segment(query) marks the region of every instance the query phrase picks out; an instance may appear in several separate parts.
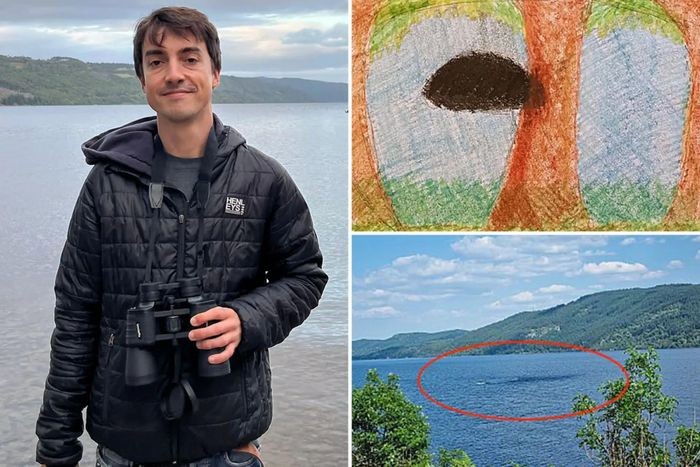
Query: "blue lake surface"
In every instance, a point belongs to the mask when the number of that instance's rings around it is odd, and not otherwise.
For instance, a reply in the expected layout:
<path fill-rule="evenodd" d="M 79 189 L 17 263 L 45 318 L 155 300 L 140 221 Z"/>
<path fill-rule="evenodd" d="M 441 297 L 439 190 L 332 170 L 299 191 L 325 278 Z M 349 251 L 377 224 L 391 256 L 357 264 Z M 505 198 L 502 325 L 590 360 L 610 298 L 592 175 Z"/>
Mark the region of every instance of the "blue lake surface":
<path fill-rule="evenodd" d="M 517 417 L 540 416 L 572 412 L 572 400 L 576 394 L 586 393 L 600 403 L 604 401 L 597 389 L 605 381 L 623 377 L 621 371 L 608 360 L 583 352 L 474 356 L 458 356 L 440 360 L 426 370 L 422 380 L 424 388 L 436 399 L 448 405 L 470 412 Z M 436 452 L 440 447 L 464 450 L 478 466 L 505 466 L 515 462 L 529 466 L 587 466 L 594 465 L 579 446 L 575 433 L 584 421 L 573 418 L 547 422 L 511 422 L 493 421 L 464 416 L 441 408 L 429 401 L 419 392 L 416 382 L 418 370 L 430 360 L 427 358 L 352 361 L 352 388 L 362 387 L 369 368 L 376 368 L 384 379 L 390 372 L 399 376 L 402 390 L 412 402 L 422 406 L 431 427 L 431 451 Z M 678 401 L 674 426 L 692 424 L 700 407 L 700 348 L 685 349 L 663 349 L 659 351 L 664 393 L 676 397 Z M 676 428 L 657 429 L 660 439 L 670 446 Z M 622 363 L 626 357 L 622 351 L 603 352 Z"/>
<path fill-rule="evenodd" d="M 34 430 L 49 364 L 49 340 L 53 326 L 53 283 L 73 207 L 88 169 L 79 145 L 100 132 L 155 113 L 146 105 L 92 106 L 0 107 L 0 217 L 3 223 L 0 232 L 0 310 L 4 319 L 0 332 L 0 447 L 3 457 L 0 465 L 33 466 L 36 441 Z M 275 415 L 271 430 L 263 438 L 266 466 L 347 465 L 347 429 L 348 391 L 347 368 L 347 302 L 348 116 L 345 103 L 324 104 L 215 104 L 214 110 L 223 122 L 239 130 L 251 145 L 279 160 L 292 176 L 309 204 L 324 256 L 324 268 L 331 277 L 320 305 L 303 325 L 293 331 L 287 341 L 271 350 Z M 81 439 L 85 446 L 82 466 L 94 464 L 94 444 L 85 433 Z"/>

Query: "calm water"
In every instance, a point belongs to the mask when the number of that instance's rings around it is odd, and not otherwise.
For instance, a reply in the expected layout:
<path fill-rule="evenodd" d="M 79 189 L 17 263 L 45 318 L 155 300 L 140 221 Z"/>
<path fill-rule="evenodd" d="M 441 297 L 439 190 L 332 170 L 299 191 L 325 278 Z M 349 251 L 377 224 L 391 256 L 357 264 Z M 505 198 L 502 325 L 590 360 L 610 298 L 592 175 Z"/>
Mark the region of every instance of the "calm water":
<path fill-rule="evenodd" d="M 622 377 L 621 372 L 609 362 L 590 354 L 573 352 L 541 354 L 478 356 L 462 356 L 441 360 L 426 370 L 422 384 L 433 397 L 453 407 L 472 412 L 520 417 L 570 413 L 575 394 L 586 393 L 603 402 L 597 389 L 604 381 Z M 578 444 L 575 434 L 582 421 L 571 419 L 549 422 L 498 422 L 467 417 L 441 409 L 423 397 L 416 387 L 416 375 L 428 359 L 352 361 L 352 387 L 363 386 L 367 369 L 376 368 L 384 379 L 388 373 L 398 374 L 403 391 L 411 401 L 422 406 L 431 427 L 431 450 L 436 451 L 441 447 L 465 450 L 478 466 L 504 466 L 516 462 L 530 466 L 586 466 L 593 465 Z M 690 425 L 700 408 L 700 349 L 659 350 L 664 392 L 677 398 L 676 423 Z M 605 352 L 622 363 L 626 356 L 621 352 Z M 669 442 L 674 430 L 659 433 Z"/>
<path fill-rule="evenodd" d="M 34 465 L 35 436 L 34 429 L 49 361 L 49 340 L 53 325 L 53 281 L 73 206 L 88 169 L 79 145 L 97 133 L 153 113 L 147 106 L 58 106 L 54 107 L 0 107 L 0 216 L 2 228 L 0 232 L 0 311 L 5 320 L 0 330 L 0 413 L 0 436 L 4 465 Z M 275 399 L 275 417 L 271 431 L 262 439 L 266 465 L 342 465 L 347 463 L 347 120 L 346 104 L 270 104 L 236 105 L 215 105 L 218 117 L 241 132 L 249 143 L 281 161 L 296 181 L 310 206 L 325 258 L 324 267 L 330 277 L 322 302 L 303 326 L 293 331 L 289 339 L 272 350 L 273 388 Z M 85 452 L 82 465 L 94 464 L 94 444 L 84 435 Z"/>

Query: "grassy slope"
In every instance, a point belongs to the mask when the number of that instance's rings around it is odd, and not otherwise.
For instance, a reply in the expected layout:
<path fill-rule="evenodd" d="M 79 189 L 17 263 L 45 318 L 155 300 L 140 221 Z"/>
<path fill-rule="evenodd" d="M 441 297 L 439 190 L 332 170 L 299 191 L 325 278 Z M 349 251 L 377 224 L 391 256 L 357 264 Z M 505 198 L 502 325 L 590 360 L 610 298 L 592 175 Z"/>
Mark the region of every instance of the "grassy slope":
<path fill-rule="evenodd" d="M 406 177 L 397 179 L 384 179 L 383 184 L 395 210 L 397 216 L 407 228 L 439 230 L 443 227 L 476 230 L 484 228 L 500 187 L 500 182 L 485 184 L 474 182 L 469 183 L 457 180 L 449 182 L 430 180 L 423 182 L 415 182 Z M 601 230 L 654 230 L 664 228 L 661 224 L 667 212 L 674 194 L 674 189 L 658 184 L 643 185 L 625 182 L 606 185 L 591 185 L 582 187 L 584 201 L 591 217 Z"/>

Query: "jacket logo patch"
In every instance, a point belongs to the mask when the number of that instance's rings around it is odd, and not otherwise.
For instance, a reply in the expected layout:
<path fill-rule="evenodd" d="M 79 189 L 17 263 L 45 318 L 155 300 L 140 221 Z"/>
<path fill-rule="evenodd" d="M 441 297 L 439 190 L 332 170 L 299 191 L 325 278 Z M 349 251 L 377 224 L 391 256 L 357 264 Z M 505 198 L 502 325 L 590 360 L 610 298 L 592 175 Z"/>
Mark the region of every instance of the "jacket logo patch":
<path fill-rule="evenodd" d="M 244 216 L 245 212 L 246 205 L 243 199 L 231 196 L 227 196 L 226 199 L 225 213 L 238 216 Z"/>

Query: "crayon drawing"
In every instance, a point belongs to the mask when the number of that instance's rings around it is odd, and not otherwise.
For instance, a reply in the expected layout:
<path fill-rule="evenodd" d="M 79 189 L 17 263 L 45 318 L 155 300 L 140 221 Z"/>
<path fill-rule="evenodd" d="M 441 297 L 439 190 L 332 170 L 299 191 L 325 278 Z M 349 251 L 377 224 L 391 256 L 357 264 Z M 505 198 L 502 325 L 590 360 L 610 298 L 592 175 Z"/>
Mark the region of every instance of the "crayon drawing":
<path fill-rule="evenodd" d="M 353 2 L 353 226 L 354 230 L 696 230 L 700 229 L 700 11 L 692 0 L 359 0 Z"/>

